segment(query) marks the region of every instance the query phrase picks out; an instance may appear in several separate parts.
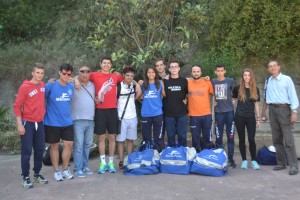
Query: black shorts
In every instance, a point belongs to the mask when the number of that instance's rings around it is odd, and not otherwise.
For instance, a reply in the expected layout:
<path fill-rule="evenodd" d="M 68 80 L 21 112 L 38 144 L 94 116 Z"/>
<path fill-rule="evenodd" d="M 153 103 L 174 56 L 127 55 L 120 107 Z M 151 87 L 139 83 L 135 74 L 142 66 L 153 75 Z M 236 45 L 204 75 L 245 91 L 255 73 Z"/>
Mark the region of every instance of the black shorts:
<path fill-rule="evenodd" d="M 74 132 L 73 125 L 68 126 L 64 127 L 49 126 L 45 125 L 45 142 L 50 144 L 59 143 L 60 141 L 60 139 L 67 141 L 74 141 Z"/>
<path fill-rule="evenodd" d="M 105 109 L 99 109 L 97 108 L 95 112 L 95 128 L 94 130 L 95 134 L 100 135 L 105 134 L 106 132 L 110 134 L 115 134 L 117 133 L 118 113 L 117 108 Z"/>

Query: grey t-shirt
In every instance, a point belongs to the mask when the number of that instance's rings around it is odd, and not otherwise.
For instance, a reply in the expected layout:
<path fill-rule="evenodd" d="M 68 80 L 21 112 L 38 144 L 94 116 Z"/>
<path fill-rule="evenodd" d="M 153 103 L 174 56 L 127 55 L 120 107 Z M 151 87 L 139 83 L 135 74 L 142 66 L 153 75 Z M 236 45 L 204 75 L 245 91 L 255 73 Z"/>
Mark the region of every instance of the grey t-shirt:
<path fill-rule="evenodd" d="M 217 106 L 215 106 L 215 112 L 226 112 L 233 111 L 234 109 L 232 102 L 232 91 L 234 87 L 234 82 L 232 78 L 227 78 L 227 77 L 222 81 L 220 81 L 217 79 L 216 78 L 211 80 L 213 85 L 214 89 L 215 98 L 217 103 Z"/>
<path fill-rule="evenodd" d="M 73 121 L 76 120 L 94 120 L 95 106 L 94 100 L 95 96 L 95 87 L 93 83 L 89 82 L 87 86 L 81 86 L 80 90 L 75 89 L 74 92 L 71 104 L 71 113 Z"/>

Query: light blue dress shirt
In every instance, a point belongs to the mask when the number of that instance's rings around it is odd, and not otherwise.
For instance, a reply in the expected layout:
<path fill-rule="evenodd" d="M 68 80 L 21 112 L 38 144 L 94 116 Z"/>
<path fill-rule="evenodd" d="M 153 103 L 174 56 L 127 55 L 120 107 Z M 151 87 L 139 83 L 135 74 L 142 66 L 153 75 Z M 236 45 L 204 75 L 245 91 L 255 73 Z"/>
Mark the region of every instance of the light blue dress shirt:
<path fill-rule="evenodd" d="M 268 81 L 265 87 L 266 91 L 266 103 L 269 104 L 289 104 L 292 110 L 296 110 L 299 106 L 299 101 L 296 92 L 295 86 L 292 80 L 289 76 L 288 76 L 281 73 L 276 77 L 271 76 Z"/>

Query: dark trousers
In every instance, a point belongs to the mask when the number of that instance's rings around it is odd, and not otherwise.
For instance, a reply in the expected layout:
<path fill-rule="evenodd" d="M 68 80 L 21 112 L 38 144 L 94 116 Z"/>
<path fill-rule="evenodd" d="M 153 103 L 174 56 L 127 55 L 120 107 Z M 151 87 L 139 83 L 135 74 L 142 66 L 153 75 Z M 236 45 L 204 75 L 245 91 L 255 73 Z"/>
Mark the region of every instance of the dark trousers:
<path fill-rule="evenodd" d="M 27 177 L 29 176 L 30 164 L 30 159 L 32 151 L 33 148 L 34 152 L 34 165 L 33 170 L 35 174 L 39 174 L 40 171 L 42 167 L 42 163 L 43 155 L 45 148 L 45 135 L 44 126 L 43 122 L 26 122 L 24 121 L 25 134 L 21 137 L 21 165 L 23 178 Z"/>
<path fill-rule="evenodd" d="M 148 117 L 141 117 L 142 125 L 142 132 L 143 140 L 146 142 L 151 142 L 152 140 L 152 132 L 153 134 L 154 148 L 158 151 L 160 152 L 162 150 L 161 143 L 162 132 L 163 120 L 163 115 L 158 115 L 160 116 Z"/>
<path fill-rule="evenodd" d="M 246 154 L 245 135 L 245 127 L 247 130 L 248 139 L 249 145 L 249 149 L 251 157 L 252 160 L 256 160 L 256 145 L 255 141 L 256 127 L 256 121 L 255 116 L 251 117 L 244 117 L 236 115 L 235 118 L 235 124 L 239 138 L 239 147 L 242 159 L 242 160 L 246 160 Z"/>
<path fill-rule="evenodd" d="M 226 125 L 227 144 L 228 146 L 228 156 L 229 160 L 232 160 L 233 159 L 234 151 L 234 129 L 235 131 L 234 122 L 234 112 L 232 111 L 228 111 L 230 112 L 221 112 L 223 113 L 216 112 L 215 114 L 216 132 L 215 130 L 216 136 L 216 147 L 219 148 L 223 148 L 223 137 L 224 125 Z"/>
<path fill-rule="evenodd" d="M 170 117 L 166 116 L 165 120 L 168 139 L 168 146 L 173 147 L 177 146 L 176 145 L 175 137 L 177 134 L 178 138 L 178 146 L 182 146 L 186 147 L 187 145 L 187 128 L 188 116 L 186 115 L 184 115 L 180 117 Z"/>
<path fill-rule="evenodd" d="M 280 165 L 287 166 L 287 160 L 289 164 L 292 168 L 293 166 L 298 169 L 297 159 L 294 141 L 294 137 L 292 131 L 292 125 L 290 119 L 291 115 L 291 111 L 289 107 L 288 106 L 284 107 L 278 107 L 271 105 L 269 107 L 270 125 L 271 125 L 273 145 L 274 145 L 276 150 L 276 154 L 277 164 Z"/>
<path fill-rule="evenodd" d="M 197 150 L 195 151 L 200 152 L 201 149 L 211 148 L 212 140 L 212 130 L 211 132 L 212 117 L 210 113 L 209 115 L 201 116 L 190 116 L 190 127 L 192 138 L 192 146 Z"/>

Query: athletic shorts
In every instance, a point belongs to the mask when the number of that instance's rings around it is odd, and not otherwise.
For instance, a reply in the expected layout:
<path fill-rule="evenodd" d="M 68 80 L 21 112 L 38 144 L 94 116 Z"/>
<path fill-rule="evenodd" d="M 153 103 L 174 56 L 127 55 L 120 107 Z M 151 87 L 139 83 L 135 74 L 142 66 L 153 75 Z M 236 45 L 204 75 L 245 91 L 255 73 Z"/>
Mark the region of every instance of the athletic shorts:
<path fill-rule="evenodd" d="M 45 125 L 45 142 L 50 144 L 59 143 L 61 139 L 67 141 L 74 141 L 74 132 L 73 125 L 68 126 L 64 127 L 49 126 Z"/>
<path fill-rule="evenodd" d="M 117 133 L 118 121 L 118 115 L 117 108 L 103 109 L 99 109 L 97 108 L 95 112 L 95 124 L 94 133 L 98 135 L 101 135 L 107 133 L 111 134 L 115 134 Z"/>
<path fill-rule="evenodd" d="M 137 118 L 135 117 L 136 118 L 128 119 L 124 119 L 122 120 L 121 129 L 121 133 L 117 135 L 116 140 L 116 141 L 121 142 L 123 142 L 127 139 L 132 140 L 136 140 L 137 138 Z"/>

